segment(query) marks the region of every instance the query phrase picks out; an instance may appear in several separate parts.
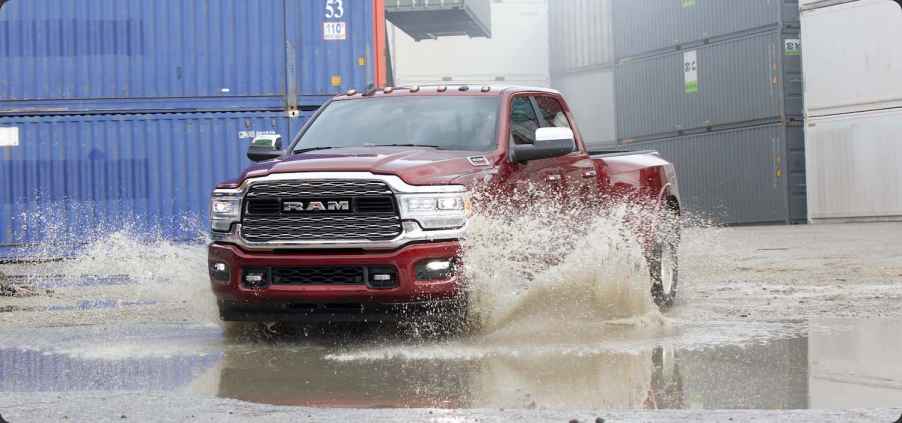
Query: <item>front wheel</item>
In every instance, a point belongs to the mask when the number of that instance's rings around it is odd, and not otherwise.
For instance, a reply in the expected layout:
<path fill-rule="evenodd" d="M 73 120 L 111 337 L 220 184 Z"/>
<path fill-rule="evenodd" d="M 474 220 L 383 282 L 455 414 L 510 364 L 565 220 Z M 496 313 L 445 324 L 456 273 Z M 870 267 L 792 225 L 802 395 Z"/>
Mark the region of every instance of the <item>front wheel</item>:
<path fill-rule="evenodd" d="M 679 259 L 678 250 L 681 237 L 678 216 L 668 216 L 665 223 L 660 230 L 655 244 L 648 260 L 651 280 L 651 295 L 656 305 L 663 310 L 669 308 L 673 305 L 677 295 L 679 278 Z"/>

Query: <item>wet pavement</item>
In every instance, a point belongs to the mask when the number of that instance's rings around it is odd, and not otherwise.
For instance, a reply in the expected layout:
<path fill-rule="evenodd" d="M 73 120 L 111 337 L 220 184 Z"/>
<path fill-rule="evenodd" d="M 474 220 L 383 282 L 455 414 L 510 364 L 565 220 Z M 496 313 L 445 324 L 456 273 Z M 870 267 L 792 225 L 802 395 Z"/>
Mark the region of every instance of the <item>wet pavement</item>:
<path fill-rule="evenodd" d="M 0 393 L 106 391 L 172 391 L 265 404 L 319 407 L 367 408 L 586 409 L 620 410 L 687 409 L 791 409 L 888 408 L 902 405 L 902 367 L 896 365 L 902 345 L 898 320 L 834 321 L 773 324 L 777 336 L 766 340 L 739 337 L 706 345 L 698 336 L 718 331 L 714 326 L 684 327 L 678 321 L 670 329 L 611 328 L 577 337 L 553 336 L 525 348 L 524 341 L 486 335 L 453 339 L 412 340 L 374 328 L 351 327 L 318 332 L 290 326 L 273 335 L 262 330 L 225 335 L 216 325 L 184 324 L 74 327 L 4 332 L 0 337 Z"/>
<path fill-rule="evenodd" d="M 204 246 L 141 242 L 128 235 L 115 235 L 90 248 L 92 253 L 71 261 L 1 266 L 7 282 L 23 286 L 38 295 L 0 298 L 0 415 L 10 422 L 35 421 L 151 421 L 220 420 L 312 421 L 509 421 L 513 420 L 592 421 L 602 415 L 609 421 L 895 421 L 902 405 L 902 254 L 902 224 L 698 229 L 684 234 L 682 291 L 675 307 L 661 315 L 650 304 L 646 289 L 634 289 L 645 280 L 633 254 L 603 236 L 587 240 L 591 254 L 568 256 L 569 268 L 535 270 L 529 290 L 517 285 L 516 265 L 507 265 L 484 281 L 488 300 L 479 311 L 492 311 L 493 321 L 482 331 L 461 337 L 435 338 L 414 327 L 324 327 L 220 325 L 207 282 Z M 484 266 L 497 266 L 495 248 L 489 244 L 479 251 Z M 592 263 L 596 256 L 607 257 L 603 264 Z"/>

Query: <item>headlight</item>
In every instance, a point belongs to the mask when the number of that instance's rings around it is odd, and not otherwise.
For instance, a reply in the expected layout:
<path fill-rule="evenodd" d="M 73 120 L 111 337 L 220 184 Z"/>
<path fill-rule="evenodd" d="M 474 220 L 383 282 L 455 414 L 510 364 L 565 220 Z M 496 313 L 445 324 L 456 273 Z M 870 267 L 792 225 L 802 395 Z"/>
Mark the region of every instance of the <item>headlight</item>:
<path fill-rule="evenodd" d="M 210 207 L 210 218 L 212 229 L 215 231 L 227 232 L 231 229 L 231 225 L 239 221 L 241 213 L 241 197 L 227 196 L 223 194 L 214 192 Z"/>
<path fill-rule="evenodd" d="M 445 229 L 455 229 L 463 227 L 466 223 L 470 213 L 469 198 L 469 193 L 453 193 L 451 194 L 405 194 L 399 195 L 399 205 L 402 219 L 417 221 L 421 227 L 428 230 Z"/>

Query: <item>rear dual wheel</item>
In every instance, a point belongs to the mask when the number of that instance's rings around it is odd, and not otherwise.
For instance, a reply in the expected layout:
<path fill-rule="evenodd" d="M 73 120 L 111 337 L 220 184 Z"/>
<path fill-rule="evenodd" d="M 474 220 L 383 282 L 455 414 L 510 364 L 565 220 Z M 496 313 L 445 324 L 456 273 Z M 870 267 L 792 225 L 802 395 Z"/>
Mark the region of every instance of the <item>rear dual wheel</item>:
<path fill-rule="evenodd" d="M 668 209 L 659 226 L 655 244 L 648 259 L 651 282 L 651 294 L 655 303 L 660 309 L 665 310 L 673 306 L 678 291 L 679 273 L 679 256 L 678 252 L 681 238 L 680 224 L 678 212 L 673 209 Z"/>

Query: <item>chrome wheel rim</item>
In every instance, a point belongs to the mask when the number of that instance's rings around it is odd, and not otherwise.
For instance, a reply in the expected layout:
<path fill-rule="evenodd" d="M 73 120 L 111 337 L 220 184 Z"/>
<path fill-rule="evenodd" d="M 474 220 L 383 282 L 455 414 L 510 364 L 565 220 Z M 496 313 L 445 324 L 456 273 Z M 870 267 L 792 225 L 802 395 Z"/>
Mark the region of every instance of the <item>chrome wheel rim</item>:
<path fill-rule="evenodd" d="M 674 250 L 670 247 L 665 247 L 661 257 L 661 263 L 660 276 L 663 293 L 669 296 L 672 292 L 676 276 Z"/>

